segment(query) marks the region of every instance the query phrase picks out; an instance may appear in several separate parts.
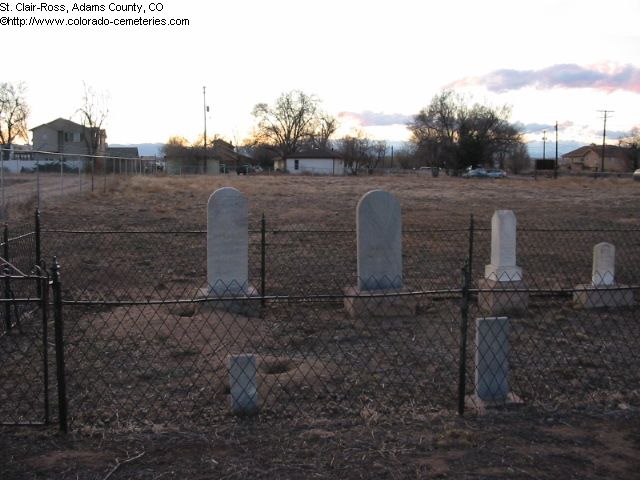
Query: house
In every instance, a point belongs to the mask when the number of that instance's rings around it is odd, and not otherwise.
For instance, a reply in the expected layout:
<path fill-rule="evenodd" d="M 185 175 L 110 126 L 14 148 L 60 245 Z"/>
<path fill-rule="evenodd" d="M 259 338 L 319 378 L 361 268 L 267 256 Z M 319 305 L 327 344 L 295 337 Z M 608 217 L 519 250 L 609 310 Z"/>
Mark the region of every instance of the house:
<path fill-rule="evenodd" d="M 602 146 L 592 145 L 581 147 L 568 153 L 563 155 L 559 166 L 563 169 L 574 172 L 588 171 L 593 172 L 601 171 L 602 167 Z M 628 148 L 616 146 L 606 145 L 604 152 L 604 172 L 631 172 L 634 168 L 634 161 L 632 149 Z"/>
<path fill-rule="evenodd" d="M 139 159 L 138 147 L 108 147 L 106 151 L 106 156 L 111 158 L 104 158 L 104 164 L 104 173 L 126 173 L 124 174 L 140 172 L 142 169 L 142 163 Z"/>
<path fill-rule="evenodd" d="M 75 169 L 88 166 L 86 156 L 91 153 L 86 139 L 90 128 L 66 119 L 59 118 L 48 123 L 40 125 L 31 129 L 34 154 L 34 160 L 41 162 L 49 162 L 56 165 L 62 157 L 66 166 Z M 106 138 L 106 133 L 105 129 L 99 129 L 98 146 L 93 155 L 104 155 L 107 149 Z"/>
<path fill-rule="evenodd" d="M 311 150 L 305 150 L 292 154 L 287 159 L 278 158 L 274 159 L 274 168 L 278 171 L 285 171 L 292 174 L 297 174 L 332 175 L 345 175 L 345 170 L 344 161 L 340 155 L 332 150 L 324 149 L 315 149 Z"/>
<path fill-rule="evenodd" d="M 31 129 L 33 149 L 37 151 L 60 153 L 71 156 L 76 155 L 87 155 L 91 153 L 98 155 L 104 155 L 107 149 L 106 138 L 106 133 L 104 129 L 100 129 L 99 136 L 99 144 L 96 152 L 90 152 L 88 147 L 86 135 L 89 128 L 69 120 L 59 118 L 48 123 L 35 127 Z"/>
<path fill-rule="evenodd" d="M 235 150 L 232 144 L 221 139 L 215 139 L 205 152 L 202 147 L 185 147 L 179 148 L 166 156 L 166 168 L 168 173 L 176 175 L 181 174 L 201 174 L 216 175 L 221 173 L 234 172 L 239 162 L 239 155 Z"/>

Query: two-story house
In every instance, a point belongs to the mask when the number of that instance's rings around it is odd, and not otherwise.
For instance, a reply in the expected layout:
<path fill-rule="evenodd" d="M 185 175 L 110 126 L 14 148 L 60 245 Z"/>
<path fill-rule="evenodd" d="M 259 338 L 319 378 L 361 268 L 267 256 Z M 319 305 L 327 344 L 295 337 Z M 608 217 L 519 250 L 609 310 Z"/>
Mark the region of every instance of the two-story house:
<path fill-rule="evenodd" d="M 604 152 L 604 162 L 602 156 L 602 146 L 596 145 L 592 145 L 579 148 L 563 155 L 560 163 L 560 167 L 566 170 L 577 172 L 585 171 L 594 172 L 600 172 L 604 163 L 604 172 L 631 172 L 634 168 L 633 152 L 628 148 L 610 145 L 606 145 Z"/>
<path fill-rule="evenodd" d="M 32 128 L 32 142 L 34 153 L 34 160 L 58 162 L 62 155 L 51 155 L 54 154 L 63 154 L 65 162 L 85 162 L 86 158 L 82 156 L 91 154 L 98 155 L 105 155 L 107 149 L 106 138 L 106 132 L 103 128 L 99 131 L 97 148 L 93 153 L 89 147 L 90 129 L 82 125 L 66 119 L 59 118 L 48 123 Z"/>

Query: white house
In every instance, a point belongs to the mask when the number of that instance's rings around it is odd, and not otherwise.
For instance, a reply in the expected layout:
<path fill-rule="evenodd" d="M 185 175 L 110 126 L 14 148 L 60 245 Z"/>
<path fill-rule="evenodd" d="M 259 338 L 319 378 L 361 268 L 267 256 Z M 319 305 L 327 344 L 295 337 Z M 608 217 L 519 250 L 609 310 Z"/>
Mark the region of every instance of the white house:
<path fill-rule="evenodd" d="M 285 171 L 291 174 L 333 175 L 339 176 L 345 174 L 345 170 L 344 163 L 340 155 L 332 150 L 322 149 L 317 149 L 298 152 L 290 155 L 286 160 L 279 158 L 274 159 L 274 167 L 276 170 Z"/>

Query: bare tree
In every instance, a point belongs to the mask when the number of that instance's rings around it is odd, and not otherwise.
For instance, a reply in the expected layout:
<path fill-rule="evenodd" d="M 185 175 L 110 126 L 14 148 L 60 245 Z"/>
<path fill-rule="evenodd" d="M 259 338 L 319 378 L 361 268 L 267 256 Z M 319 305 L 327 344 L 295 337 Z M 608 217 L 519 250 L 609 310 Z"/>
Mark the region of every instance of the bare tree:
<path fill-rule="evenodd" d="M 98 93 L 91 87 L 84 84 L 84 92 L 82 101 L 82 105 L 77 112 L 80 116 L 80 122 L 84 129 L 83 134 L 87 149 L 89 155 L 96 155 L 102 153 L 106 145 L 106 133 L 103 127 L 105 121 L 108 115 L 108 96 L 104 93 Z"/>
<path fill-rule="evenodd" d="M 317 125 L 312 134 L 312 148 L 316 148 L 327 149 L 329 146 L 329 140 L 337 130 L 339 125 L 338 120 L 334 117 L 323 112 L 318 119 Z"/>
<path fill-rule="evenodd" d="M 255 144 L 270 145 L 284 160 L 305 144 L 310 144 L 312 140 L 318 133 L 317 129 L 322 117 L 319 108 L 320 101 L 314 96 L 308 95 L 301 91 L 295 90 L 280 95 L 273 106 L 262 102 L 254 107 L 252 114 L 258 121 L 253 135 Z"/>
<path fill-rule="evenodd" d="M 504 163 L 504 167 L 508 169 L 512 174 L 517 174 L 525 172 L 531 169 L 532 163 L 531 157 L 529 155 L 526 145 L 523 143 L 519 143 L 510 150 L 507 154 Z"/>
<path fill-rule="evenodd" d="M 343 159 L 346 168 L 353 174 L 357 174 L 365 169 L 369 172 L 376 168 L 383 158 L 386 152 L 386 142 L 382 141 L 372 141 L 362 130 L 356 130 L 354 134 L 345 136 L 337 142 L 338 149 Z"/>
<path fill-rule="evenodd" d="M 429 106 L 420 111 L 408 126 L 412 134 L 411 140 L 416 146 L 418 155 L 429 165 L 455 169 L 460 169 L 468 166 L 489 165 L 496 161 L 504 161 L 507 152 L 522 141 L 520 133 L 515 126 L 509 123 L 510 110 L 508 106 L 494 107 L 476 103 L 470 106 L 463 97 L 449 91 L 444 91 L 434 97 Z"/>
<path fill-rule="evenodd" d="M 634 126 L 626 137 L 621 138 L 619 141 L 619 145 L 630 149 L 633 165 L 633 169 L 635 170 L 639 168 L 640 160 L 640 126 Z"/>
<path fill-rule="evenodd" d="M 14 83 L 4 82 L 0 84 L 0 145 L 10 147 L 16 139 L 22 139 L 28 141 L 27 121 L 30 111 L 25 99 L 26 85 L 22 82 Z"/>

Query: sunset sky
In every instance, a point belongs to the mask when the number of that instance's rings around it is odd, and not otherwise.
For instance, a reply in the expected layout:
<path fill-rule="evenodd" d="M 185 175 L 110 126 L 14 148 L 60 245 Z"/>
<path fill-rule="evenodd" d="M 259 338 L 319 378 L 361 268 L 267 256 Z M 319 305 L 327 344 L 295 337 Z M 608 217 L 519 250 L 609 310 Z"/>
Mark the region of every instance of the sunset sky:
<path fill-rule="evenodd" d="M 325 110 L 341 119 L 340 135 L 360 126 L 374 137 L 391 140 L 408 139 L 405 123 L 444 88 L 454 89 L 484 103 L 512 105 L 512 121 L 519 122 L 531 141 L 539 139 L 558 120 L 562 141 L 601 142 L 603 109 L 613 110 L 607 126 L 611 143 L 640 123 L 640 0 L 556 1 L 447 0 L 443 1 L 361 0 L 241 0 L 227 1 L 163 0 L 163 13 L 70 12 L 74 2 L 60 1 L 70 13 L 15 12 L 16 2 L 8 1 L 14 11 L 0 14 L 23 18 L 141 18 L 189 19 L 189 26 L 141 27 L 112 26 L 0 27 L 4 38 L 10 35 L 15 46 L 11 59 L 4 62 L 2 81 L 24 80 L 31 109 L 31 127 L 62 117 L 71 119 L 82 101 L 83 81 L 110 97 L 107 131 L 109 144 L 164 142 L 173 134 L 193 139 L 203 132 L 203 86 L 207 86 L 208 132 L 220 134 L 235 143 L 249 135 L 253 124 L 251 110 L 257 102 L 271 102 L 282 92 L 296 88 L 319 97 Z M 93 2 L 107 7 L 111 2 Z"/>

